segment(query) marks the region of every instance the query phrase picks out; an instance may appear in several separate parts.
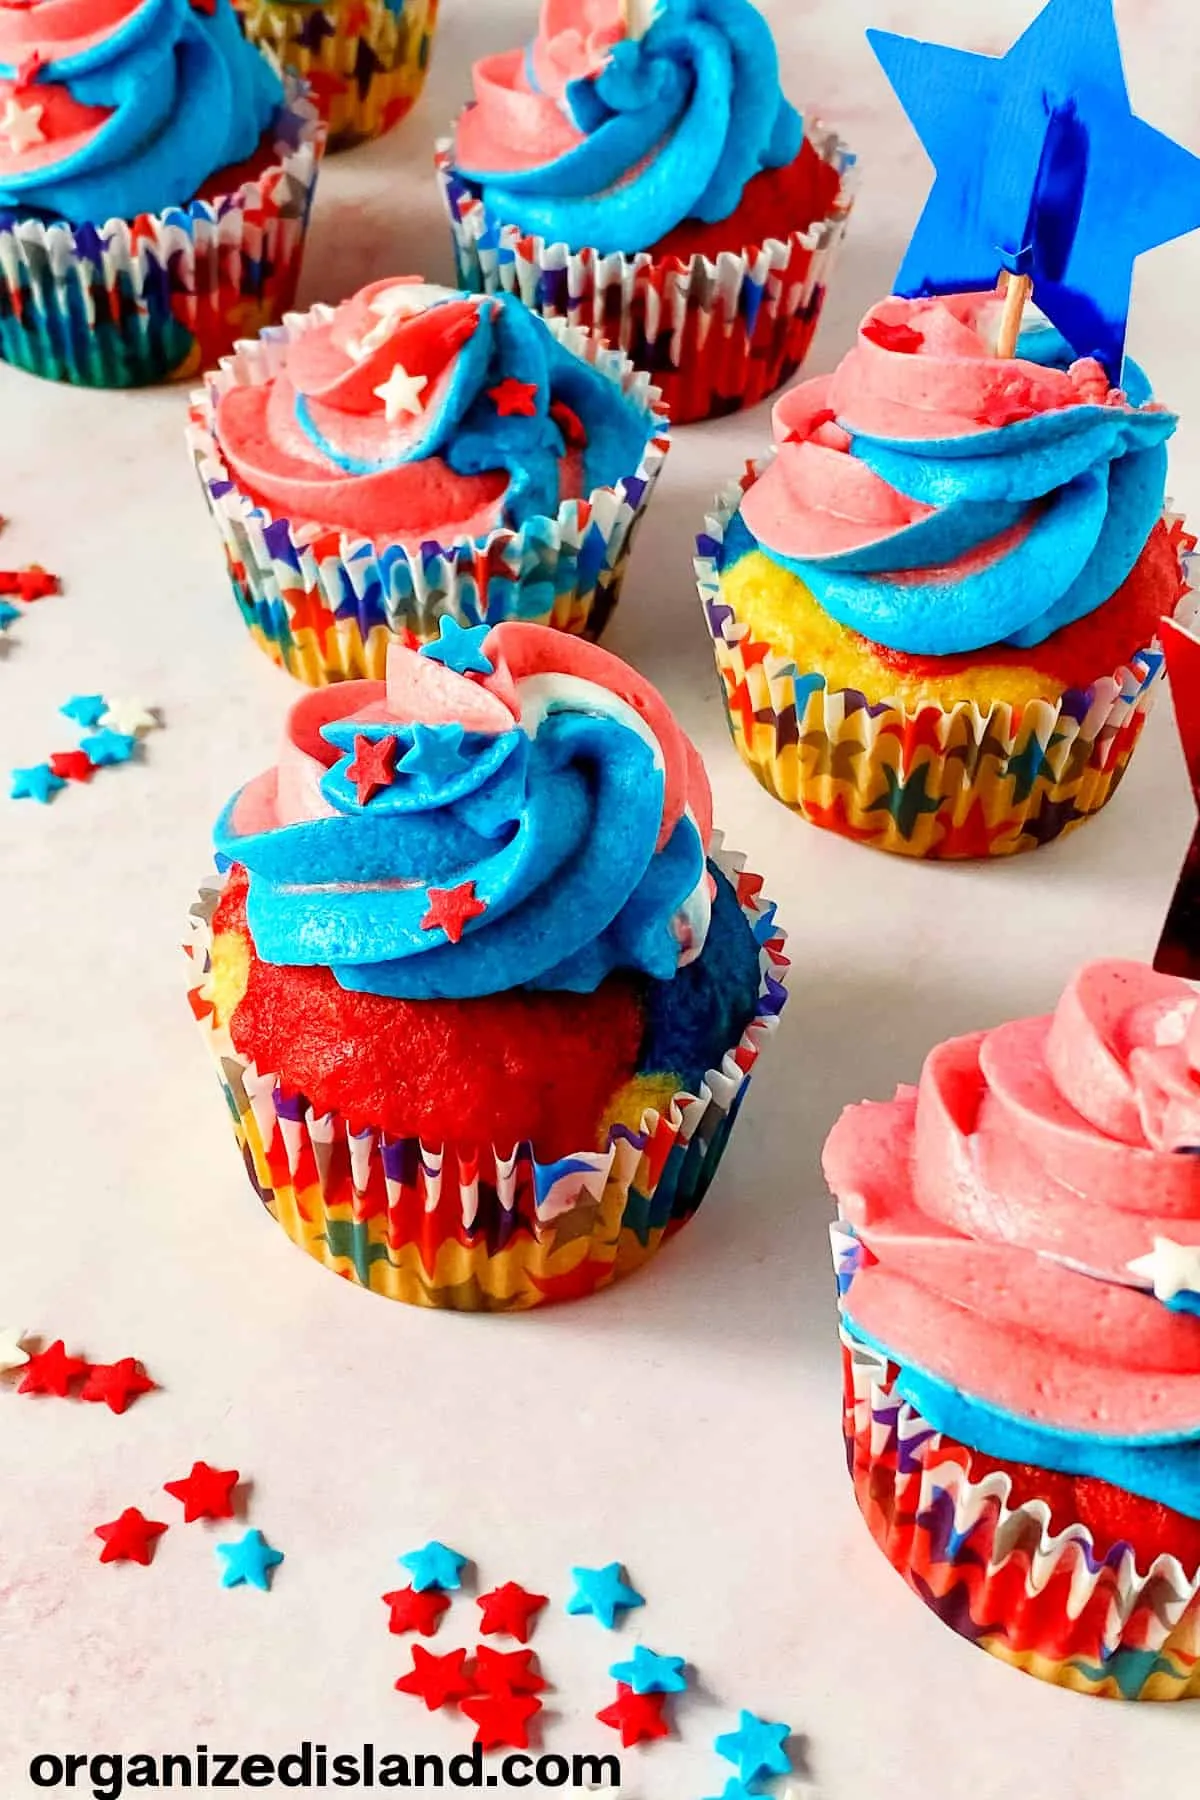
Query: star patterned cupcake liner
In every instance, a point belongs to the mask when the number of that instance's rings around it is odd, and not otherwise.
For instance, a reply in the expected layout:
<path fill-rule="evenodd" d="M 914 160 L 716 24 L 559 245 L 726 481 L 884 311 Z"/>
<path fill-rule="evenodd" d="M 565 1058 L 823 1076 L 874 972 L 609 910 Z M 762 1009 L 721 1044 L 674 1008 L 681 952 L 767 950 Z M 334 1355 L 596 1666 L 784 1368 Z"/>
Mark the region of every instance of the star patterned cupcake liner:
<path fill-rule="evenodd" d="M 550 1163 L 538 1163 L 527 1144 L 467 1152 L 355 1127 L 340 1113 L 315 1114 L 305 1100 L 236 1052 L 226 1026 L 217 1023 L 210 994 L 211 923 L 222 885 L 204 887 L 191 915 L 192 1007 L 215 1064 L 250 1180 L 269 1212 L 298 1247 L 341 1276 L 387 1298 L 444 1310 L 508 1312 L 584 1297 L 641 1268 L 697 1211 L 717 1171 L 760 1053 L 776 1031 L 787 995 L 785 939 L 755 877 L 714 839 L 712 858 L 729 878 L 760 946 L 760 987 L 754 1019 L 696 1093 L 677 1092 L 666 1111 L 646 1110 L 637 1130 L 616 1124 L 604 1152 L 591 1147 Z"/>
<path fill-rule="evenodd" d="M 273 128 L 278 161 L 227 193 L 132 219 L 76 225 L 0 216 L 0 359 L 46 378 L 88 387 L 125 388 L 194 377 L 241 339 L 280 318 L 293 305 L 325 136 L 314 109 L 293 81 Z"/>
<path fill-rule="evenodd" d="M 564 501 L 554 518 L 534 517 L 517 529 L 498 527 L 485 539 L 378 548 L 365 539 L 334 529 L 301 526 L 273 516 L 237 487 L 214 434 L 220 396 L 238 383 L 264 384 L 275 375 L 293 338 L 332 317 L 332 308 L 319 306 L 237 346 L 192 399 L 187 438 L 206 500 L 223 540 L 232 588 L 250 634 L 267 655 L 308 686 L 319 686 L 347 679 L 384 679 L 388 646 L 397 640 L 411 645 L 436 639 L 444 615 L 472 625 L 519 619 L 594 638 L 600 635 L 618 599 L 636 533 L 669 449 L 669 426 L 657 389 L 623 357 L 580 330 L 552 321 L 550 329 L 568 349 L 612 380 L 646 413 L 650 434 L 637 470 L 583 498 Z"/>
<path fill-rule="evenodd" d="M 946 708 L 931 699 L 911 708 L 899 702 L 873 703 L 853 688 L 830 689 L 819 670 L 803 669 L 758 641 L 721 596 L 720 555 L 726 529 L 765 461 L 722 495 L 697 542 L 696 575 L 734 745 L 760 784 L 811 823 L 878 850 L 937 861 L 1004 856 L 1032 850 L 1072 831 L 1106 805 L 1120 785 L 1164 676 L 1165 658 L 1157 638 L 1111 675 L 1053 701 L 1038 699 L 1020 708 L 1005 702 L 984 710 L 971 701 Z"/>
<path fill-rule="evenodd" d="M 1188 1570 L 1173 1556 L 1161 1554 L 1143 1568 L 1129 1543 L 1117 1541 L 1101 1552 L 1089 1527 L 1077 1521 L 1055 1530 L 1048 1503 L 1039 1499 L 1011 1505 L 1012 1482 L 1003 1469 L 973 1478 L 971 1450 L 933 1428 L 897 1390 L 898 1368 L 843 1328 L 844 1436 L 857 1505 L 876 1543 L 907 1584 L 946 1625 L 989 1654 L 1048 1683 L 1104 1698 L 1163 1702 L 1200 1696 L 1200 1571 Z M 842 1258 L 854 1241 L 844 1227 L 834 1226 L 835 1257 Z"/>
<path fill-rule="evenodd" d="M 852 210 L 854 155 L 835 134 L 817 128 L 809 134 L 822 160 L 835 169 L 841 185 L 827 217 L 790 236 L 712 258 L 613 253 L 575 252 L 488 217 L 480 195 L 453 166 L 453 139 L 438 141 L 436 167 L 453 237 L 460 284 L 471 291 L 512 293 L 539 315 L 586 327 L 649 372 L 662 391 L 674 424 L 690 423 L 755 405 L 787 382 L 804 362 L 818 326 L 828 283 Z"/>
<path fill-rule="evenodd" d="M 272 54 L 287 72 L 306 81 L 310 97 L 329 128 L 329 148 L 336 150 L 381 135 L 396 126 L 413 107 L 425 84 L 438 14 L 438 0 L 233 0 L 249 38 Z"/>

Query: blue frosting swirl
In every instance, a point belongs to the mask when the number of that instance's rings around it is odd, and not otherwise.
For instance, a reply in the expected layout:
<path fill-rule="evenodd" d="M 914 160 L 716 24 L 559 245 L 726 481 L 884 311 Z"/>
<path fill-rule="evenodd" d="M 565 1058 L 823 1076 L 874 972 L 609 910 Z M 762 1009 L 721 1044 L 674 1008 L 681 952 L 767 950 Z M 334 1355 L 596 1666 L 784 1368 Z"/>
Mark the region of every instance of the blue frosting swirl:
<path fill-rule="evenodd" d="M 852 428 L 850 453 L 899 493 L 935 510 L 932 515 L 864 547 L 825 556 L 794 559 L 755 539 L 743 523 L 728 537 L 726 564 L 757 547 L 801 578 L 824 609 L 843 625 L 886 647 L 914 655 L 949 656 L 998 644 L 1029 648 L 1101 607 L 1128 579 L 1163 510 L 1167 472 L 1167 444 L 1178 418 L 1164 408 L 1146 408 L 1153 395 L 1145 373 L 1131 361 L 1124 372 L 1128 406 L 1080 404 L 964 436 L 915 440 L 876 435 Z M 1040 327 L 1021 337 L 1020 358 L 1066 371 L 1075 355 L 1058 334 Z M 994 542 L 1012 531 L 1015 538 L 998 548 Z"/>
<path fill-rule="evenodd" d="M 791 164 L 803 145 L 803 119 L 782 93 L 777 50 L 767 22 L 749 0 L 670 0 L 641 38 L 619 41 L 600 74 L 568 83 L 565 108 L 584 140 L 552 161 L 523 171 L 460 166 L 460 172 L 481 189 L 488 210 L 500 219 L 573 248 L 628 253 L 650 247 L 688 219 L 713 224 L 735 212 L 748 182 L 761 171 Z M 526 79 L 536 87 L 531 60 L 527 58 Z"/>
<path fill-rule="evenodd" d="M 224 812 L 214 833 L 218 855 L 249 869 L 248 922 L 260 958 L 285 966 L 328 966 L 346 989 L 411 999 L 480 997 L 522 987 L 587 993 L 618 968 L 669 981 L 679 968 L 681 945 L 674 926 L 705 876 L 705 852 L 699 831 L 686 812 L 660 849 L 665 787 L 661 751 L 632 709 L 588 685 L 589 700 L 551 697 L 536 722 L 492 735 L 452 725 L 416 727 L 348 719 L 324 726 L 323 737 L 343 754 L 320 784 L 331 814 L 242 836 L 235 827 L 236 798 Z M 396 738 L 395 777 L 363 805 L 350 772 L 357 739 Z M 432 893 L 468 889 L 480 912 L 466 920 L 460 942 L 429 923 Z"/>
<path fill-rule="evenodd" d="M 44 61 L 22 99 L 36 105 L 40 84 L 64 86 L 79 105 L 107 109 L 112 116 L 58 159 L 44 160 L 44 143 L 28 168 L 0 175 L 0 205 L 83 224 L 158 212 L 190 200 L 213 173 L 250 156 L 283 100 L 283 85 L 271 65 L 245 38 L 229 0 L 216 0 L 210 17 L 185 0 L 146 0 L 100 41 L 71 55 Z M 16 80 L 16 66 L 0 62 L 0 79 Z"/>

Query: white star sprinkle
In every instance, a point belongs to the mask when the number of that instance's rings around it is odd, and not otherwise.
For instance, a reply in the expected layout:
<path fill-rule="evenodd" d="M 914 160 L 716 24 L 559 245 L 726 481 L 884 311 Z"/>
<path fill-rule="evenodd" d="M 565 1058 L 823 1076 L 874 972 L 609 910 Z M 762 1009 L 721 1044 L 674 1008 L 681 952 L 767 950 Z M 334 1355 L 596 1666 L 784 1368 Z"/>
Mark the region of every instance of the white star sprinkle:
<path fill-rule="evenodd" d="M 14 156 L 19 156 L 33 145 L 47 141 L 41 126 L 44 108 L 39 104 L 22 107 L 14 97 L 10 97 L 0 118 L 0 136 Z"/>
<path fill-rule="evenodd" d="M 1152 1282 L 1156 1298 L 1165 1304 L 1184 1292 L 1200 1294 L 1200 1245 L 1181 1245 L 1167 1238 L 1155 1236 L 1153 1252 L 1126 1264 L 1130 1272 Z"/>
<path fill-rule="evenodd" d="M 155 712 L 136 699 L 116 699 L 110 701 L 100 721 L 102 726 L 128 736 L 140 737 L 159 727 L 160 721 Z"/>
<path fill-rule="evenodd" d="M 370 310 L 380 318 L 392 319 L 409 317 L 428 310 L 434 305 L 455 297 L 453 290 L 431 284 L 398 282 L 380 292 L 370 301 Z"/>
<path fill-rule="evenodd" d="M 429 383 L 426 376 L 410 376 L 402 364 L 397 363 L 386 382 L 372 390 L 384 403 L 386 419 L 389 424 L 397 421 L 402 414 L 420 415 L 424 406 L 419 396 Z"/>
<path fill-rule="evenodd" d="M 0 1373 L 17 1369 L 24 1366 L 30 1359 L 29 1354 L 22 1346 L 20 1340 L 23 1333 L 13 1328 L 0 1328 Z"/>

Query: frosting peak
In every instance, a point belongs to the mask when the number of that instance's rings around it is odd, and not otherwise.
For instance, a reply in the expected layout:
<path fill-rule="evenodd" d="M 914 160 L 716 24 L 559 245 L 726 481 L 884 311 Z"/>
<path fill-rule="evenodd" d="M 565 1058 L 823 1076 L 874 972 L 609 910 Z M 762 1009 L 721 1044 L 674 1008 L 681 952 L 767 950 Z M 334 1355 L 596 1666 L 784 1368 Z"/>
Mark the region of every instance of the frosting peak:
<path fill-rule="evenodd" d="M 802 121 L 780 90 L 777 52 L 768 25 L 749 0 L 675 0 L 660 9 L 640 38 L 625 35 L 618 0 L 545 0 L 538 34 L 530 49 L 482 59 L 474 67 L 475 102 L 458 124 L 455 159 L 459 172 L 482 189 L 486 204 L 500 219 L 572 248 L 629 253 L 649 249 L 687 219 L 716 223 L 735 212 L 747 183 L 762 170 L 790 164 L 802 149 Z"/>
<path fill-rule="evenodd" d="M 745 496 L 744 523 L 766 551 L 799 575 L 834 619 L 878 643 L 914 655 L 950 655 L 1002 644 L 1030 647 L 1102 605 L 1130 575 L 1163 508 L 1167 443 L 1178 421 L 1155 403 L 1137 365 L 1128 364 L 1128 392 L 1112 389 L 1097 361 L 1075 361 L 1057 332 L 1035 326 L 1023 334 L 1016 360 L 994 355 L 1002 303 L 994 293 L 939 299 L 887 299 L 866 315 L 855 347 L 831 376 L 804 383 L 778 401 L 773 416 L 777 458 Z"/>
<path fill-rule="evenodd" d="M 711 834 L 711 796 L 699 757 L 651 685 L 602 649 L 545 628 L 519 624 L 467 629 L 446 619 L 439 640 L 419 651 L 391 648 L 386 682 L 356 682 L 313 693 L 293 707 L 279 764 L 237 794 L 216 828 L 218 853 L 249 870 L 248 923 L 260 957 L 269 963 L 330 967 L 344 988 L 414 999 L 475 997 L 524 987 L 591 992 L 614 969 L 638 970 L 663 981 L 701 954 L 708 927 L 710 895 L 705 858 Z"/>

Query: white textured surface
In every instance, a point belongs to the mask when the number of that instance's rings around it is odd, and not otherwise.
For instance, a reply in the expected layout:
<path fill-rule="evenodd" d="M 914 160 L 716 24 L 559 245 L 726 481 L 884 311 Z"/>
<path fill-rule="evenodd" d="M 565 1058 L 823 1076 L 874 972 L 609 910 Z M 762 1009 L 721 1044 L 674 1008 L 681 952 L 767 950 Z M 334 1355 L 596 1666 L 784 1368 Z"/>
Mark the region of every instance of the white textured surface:
<path fill-rule="evenodd" d="M 251 1196 L 183 997 L 182 928 L 218 806 L 270 753 L 292 688 L 246 641 L 181 443 L 183 393 L 76 394 L 0 369 L 0 563 L 47 562 L 68 585 L 15 629 L 0 668 L 0 770 L 72 744 L 56 706 L 78 689 L 134 694 L 167 712 L 141 767 L 106 773 L 49 809 L 0 802 L 1 1314 L 100 1359 L 140 1354 L 165 1388 L 125 1414 L 0 1393 L 0 1794 L 26 1795 L 26 1761 L 37 1750 L 185 1749 L 197 1742 L 281 1753 L 300 1737 L 453 1751 L 467 1733 L 390 1692 L 408 1651 L 388 1636 L 378 1595 L 401 1580 L 395 1554 L 435 1534 L 477 1557 L 484 1584 L 515 1578 L 556 1596 L 535 1641 L 555 1686 L 549 1748 L 612 1747 L 590 1715 L 612 1695 L 605 1671 L 622 1642 L 561 1613 L 570 1562 L 623 1559 L 650 1601 L 634 1632 L 700 1666 L 703 1694 L 680 1709 L 685 1742 L 627 1756 L 625 1791 L 641 1800 L 719 1793 L 727 1773 L 707 1747 L 738 1705 L 796 1725 L 824 1800 L 1079 1800 L 1096 1795 L 1193 1800 L 1195 1720 L 1187 1709 L 1118 1708 L 1044 1688 L 965 1646 L 910 1597 L 865 1536 L 846 1482 L 838 1425 L 838 1363 L 818 1148 L 843 1103 L 891 1091 L 938 1038 L 1048 1006 L 1079 958 L 1151 954 L 1190 827 L 1190 803 L 1167 708 L 1160 709 L 1113 809 L 1061 846 L 996 868 L 907 867 L 806 829 L 761 792 L 730 751 L 689 570 L 689 541 L 712 492 L 767 440 L 767 410 L 679 435 L 609 643 L 657 680 L 711 760 L 719 823 L 765 875 L 791 936 L 794 993 L 774 1055 L 764 1061 L 718 1188 L 686 1235 L 641 1278 L 591 1303 L 521 1320 L 439 1317 L 368 1299 L 293 1252 Z M 789 90 L 841 128 L 863 155 L 863 195 L 812 367 L 827 368 L 894 271 L 926 182 L 923 160 L 861 38 L 866 23 L 961 39 L 986 12 L 986 48 L 1001 49 L 1033 13 L 1031 0 L 773 0 Z M 447 0 L 427 98 L 395 137 L 326 166 L 310 250 L 306 295 L 329 300 L 394 270 L 451 273 L 428 161 L 433 138 L 466 94 L 468 57 L 523 36 L 533 9 L 510 0 Z M 1174 446 L 1174 496 L 1200 513 L 1200 383 L 1192 357 L 1200 239 L 1143 262 L 1131 343 L 1185 419 Z M 271 1597 L 219 1590 L 209 1527 L 185 1527 L 160 1486 L 198 1458 L 239 1466 L 253 1482 L 251 1520 L 288 1554 Z M 1119 6 L 1136 104 L 1197 149 L 1198 26 L 1186 0 L 1126 0 Z M 100 1567 L 90 1529 L 131 1504 L 172 1522 L 152 1569 Z M 464 1642 L 475 1608 L 460 1602 L 431 1649 Z"/>

